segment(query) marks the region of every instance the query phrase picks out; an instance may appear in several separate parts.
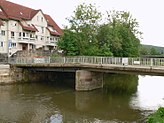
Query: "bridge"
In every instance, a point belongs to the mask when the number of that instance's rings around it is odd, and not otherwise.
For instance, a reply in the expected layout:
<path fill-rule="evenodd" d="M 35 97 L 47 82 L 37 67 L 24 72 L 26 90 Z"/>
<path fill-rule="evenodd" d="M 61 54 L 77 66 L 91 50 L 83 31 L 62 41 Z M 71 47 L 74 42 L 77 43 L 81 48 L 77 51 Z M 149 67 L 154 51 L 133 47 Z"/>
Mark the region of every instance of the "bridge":
<path fill-rule="evenodd" d="M 55 58 L 49 57 L 23 57 L 11 58 L 9 61 L 12 67 L 14 72 L 13 73 L 15 77 L 16 80 L 20 80 L 20 81 L 24 80 L 33 81 L 29 79 L 35 78 L 35 80 L 39 79 L 43 79 L 45 72 L 56 72 L 75 73 L 75 86 L 76 90 L 90 90 L 102 87 L 103 85 L 103 73 L 129 73 L 146 74 L 150 75 L 153 74 L 160 75 L 164 75 L 164 58 L 130 58 L 108 57 L 104 57 L 84 56 L 80 56 L 78 57 L 53 57 Z M 45 77 L 50 76 L 47 78 L 53 78 L 54 75 L 50 75 L 50 73 Z"/>

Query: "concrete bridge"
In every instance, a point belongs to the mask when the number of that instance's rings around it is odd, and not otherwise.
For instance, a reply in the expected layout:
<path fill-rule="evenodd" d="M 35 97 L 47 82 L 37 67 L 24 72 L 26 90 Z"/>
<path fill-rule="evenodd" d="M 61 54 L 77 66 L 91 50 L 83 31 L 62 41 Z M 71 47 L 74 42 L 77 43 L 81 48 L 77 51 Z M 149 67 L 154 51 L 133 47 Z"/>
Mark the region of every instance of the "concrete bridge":
<path fill-rule="evenodd" d="M 54 75 L 53 72 L 75 73 L 75 89 L 79 91 L 92 90 L 97 88 L 101 88 L 103 85 L 103 73 L 128 73 L 145 74 L 149 74 L 164 75 L 164 58 L 125 58 L 103 57 L 94 57 L 90 56 L 86 57 L 81 56 L 79 57 L 55 57 L 57 58 L 43 57 L 38 58 L 30 57 L 23 57 L 12 59 L 10 59 L 11 68 L 13 72 L 12 73 L 13 76 L 16 81 L 40 81 L 43 79 L 48 78 L 53 79 Z M 46 72 L 50 72 L 48 73 L 46 75 Z"/>

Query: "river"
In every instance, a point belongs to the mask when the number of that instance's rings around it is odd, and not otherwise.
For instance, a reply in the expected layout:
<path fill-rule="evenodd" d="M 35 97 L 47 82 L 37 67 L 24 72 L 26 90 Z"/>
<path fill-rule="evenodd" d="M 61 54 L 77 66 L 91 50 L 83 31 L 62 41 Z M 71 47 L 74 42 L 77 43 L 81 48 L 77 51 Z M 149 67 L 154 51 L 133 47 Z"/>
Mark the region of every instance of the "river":
<path fill-rule="evenodd" d="M 145 118 L 146 117 L 160 106 L 164 106 L 164 77 L 160 76 L 145 76 L 137 75 L 115 74 L 105 74 L 104 84 L 104 88 L 92 91 L 86 92 L 76 92 L 73 88 L 69 86 L 64 86 L 59 84 L 47 83 L 49 82 L 39 83 L 17 84 L 0 86 L 0 122 L 3 123 L 137 123 L 144 122 Z"/>

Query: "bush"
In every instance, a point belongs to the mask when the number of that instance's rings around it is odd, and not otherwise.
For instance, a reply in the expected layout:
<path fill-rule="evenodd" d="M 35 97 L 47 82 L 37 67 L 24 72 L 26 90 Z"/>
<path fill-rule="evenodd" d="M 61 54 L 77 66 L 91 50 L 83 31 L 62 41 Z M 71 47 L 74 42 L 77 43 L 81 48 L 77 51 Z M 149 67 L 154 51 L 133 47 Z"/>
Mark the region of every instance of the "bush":
<path fill-rule="evenodd" d="M 148 117 L 146 123 L 164 123 L 164 107 L 160 107 L 157 111 L 149 116 Z"/>

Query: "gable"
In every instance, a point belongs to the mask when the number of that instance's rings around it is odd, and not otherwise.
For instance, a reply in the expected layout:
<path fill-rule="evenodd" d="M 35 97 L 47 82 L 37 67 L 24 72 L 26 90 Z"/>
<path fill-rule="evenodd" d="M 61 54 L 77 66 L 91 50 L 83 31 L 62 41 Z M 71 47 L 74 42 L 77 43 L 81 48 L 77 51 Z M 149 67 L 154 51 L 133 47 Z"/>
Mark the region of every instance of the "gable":
<path fill-rule="evenodd" d="M 38 26 L 47 27 L 47 21 L 44 16 L 44 15 L 40 9 L 31 20 L 33 24 Z"/>

